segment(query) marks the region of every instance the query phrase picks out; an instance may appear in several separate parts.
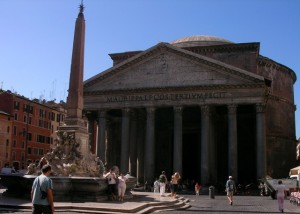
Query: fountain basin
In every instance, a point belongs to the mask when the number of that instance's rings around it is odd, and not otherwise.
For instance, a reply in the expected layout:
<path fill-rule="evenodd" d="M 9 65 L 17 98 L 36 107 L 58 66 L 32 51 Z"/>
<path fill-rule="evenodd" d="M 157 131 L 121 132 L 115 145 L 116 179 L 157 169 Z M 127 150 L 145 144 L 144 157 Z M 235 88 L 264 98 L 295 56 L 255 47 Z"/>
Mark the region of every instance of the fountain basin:
<path fill-rule="evenodd" d="M 50 177 L 53 182 L 54 201 L 83 201 L 88 202 L 103 201 L 107 200 L 107 186 L 108 186 L 106 178 L 90 177 Z M 35 175 L 9 174 L 0 174 L 0 184 L 8 189 L 2 194 L 5 196 L 18 197 L 30 199 L 31 188 L 34 180 L 37 176 Z M 127 192 L 133 188 L 136 183 L 136 178 L 130 176 L 127 183 Z"/>

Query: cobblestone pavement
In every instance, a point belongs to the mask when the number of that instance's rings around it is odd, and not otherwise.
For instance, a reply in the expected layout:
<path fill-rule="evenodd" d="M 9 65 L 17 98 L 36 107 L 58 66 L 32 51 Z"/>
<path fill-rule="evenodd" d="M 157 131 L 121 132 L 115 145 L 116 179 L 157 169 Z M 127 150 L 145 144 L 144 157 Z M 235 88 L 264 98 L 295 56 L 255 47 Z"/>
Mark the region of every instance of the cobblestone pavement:
<path fill-rule="evenodd" d="M 272 197 L 250 196 L 235 196 L 233 206 L 229 205 L 229 204 L 225 195 L 220 196 L 216 195 L 214 199 L 210 199 L 208 195 L 202 195 L 198 196 L 192 195 L 180 195 L 189 200 L 191 207 L 185 210 L 180 210 L 156 211 L 156 213 L 165 214 L 190 214 L 194 213 L 211 214 L 227 214 L 232 213 L 237 214 L 242 213 L 240 214 L 249 213 L 260 214 L 279 213 L 277 205 L 277 200 L 270 199 Z M 300 208 L 295 205 L 290 203 L 289 200 L 285 200 L 285 213 L 300 213 Z M 12 211 L 6 211 L 0 210 L 0 213 L 26 214 L 32 213 L 28 211 L 23 212 L 19 211 L 16 212 Z M 82 213 L 84 212 L 54 212 L 56 213 L 71 214 Z"/>
<path fill-rule="evenodd" d="M 189 204 L 192 206 L 186 210 L 168 211 L 160 211 L 159 214 L 166 214 L 170 213 L 175 214 L 175 213 L 186 214 L 198 213 L 205 214 L 223 214 L 236 213 L 236 214 L 240 213 L 244 214 L 245 213 L 265 214 L 274 213 L 279 213 L 277 204 L 277 200 L 273 200 L 271 197 L 251 196 L 234 196 L 234 201 L 232 206 L 229 204 L 226 196 L 216 196 L 215 199 L 211 199 L 206 195 L 194 196 L 196 195 L 185 195 L 184 197 L 190 200 Z M 284 213 L 300 213 L 300 207 L 290 203 L 289 200 L 285 200 L 284 205 L 285 208 Z"/>

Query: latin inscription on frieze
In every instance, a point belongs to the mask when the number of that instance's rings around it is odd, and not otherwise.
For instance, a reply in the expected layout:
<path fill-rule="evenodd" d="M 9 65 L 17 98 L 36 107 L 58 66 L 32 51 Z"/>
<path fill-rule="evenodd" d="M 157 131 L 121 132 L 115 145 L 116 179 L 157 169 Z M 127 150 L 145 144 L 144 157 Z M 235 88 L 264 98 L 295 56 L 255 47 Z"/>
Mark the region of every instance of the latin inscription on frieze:
<path fill-rule="evenodd" d="M 226 92 L 209 92 L 205 93 L 185 93 L 165 94 L 155 94 L 135 95 L 130 95 L 110 96 L 106 97 L 106 102 L 108 103 L 121 102 L 125 102 L 154 101 L 160 101 L 167 100 L 174 101 L 195 100 L 215 99 L 220 98 L 225 98 L 226 94 Z"/>

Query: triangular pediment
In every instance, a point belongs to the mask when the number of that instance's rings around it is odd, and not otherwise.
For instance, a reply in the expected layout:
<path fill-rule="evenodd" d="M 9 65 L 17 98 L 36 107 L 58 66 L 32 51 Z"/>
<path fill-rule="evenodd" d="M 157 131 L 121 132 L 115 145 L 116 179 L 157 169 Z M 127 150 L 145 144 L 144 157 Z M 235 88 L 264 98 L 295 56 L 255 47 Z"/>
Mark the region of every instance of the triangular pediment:
<path fill-rule="evenodd" d="M 264 82 L 264 78 L 249 72 L 207 57 L 202 56 L 186 50 L 164 43 L 159 43 L 159 44 L 121 63 L 85 81 L 84 86 L 84 91 L 88 93 L 94 91 L 128 90 L 139 89 L 165 88 L 184 87 L 193 87 L 200 86 L 204 87 L 219 86 L 225 86 L 263 84 Z"/>

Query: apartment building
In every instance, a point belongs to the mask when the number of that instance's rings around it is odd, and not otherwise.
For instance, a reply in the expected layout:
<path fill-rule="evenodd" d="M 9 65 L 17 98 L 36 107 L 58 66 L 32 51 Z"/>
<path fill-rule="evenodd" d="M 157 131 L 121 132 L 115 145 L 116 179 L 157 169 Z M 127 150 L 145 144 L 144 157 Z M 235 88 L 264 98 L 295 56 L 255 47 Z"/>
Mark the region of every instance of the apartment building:
<path fill-rule="evenodd" d="M 34 162 L 37 163 L 40 159 L 43 156 L 51 150 L 54 138 L 56 137 L 55 133 L 58 128 L 63 122 L 66 114 L 63 103 L 58 104 L 52 101 L 48 102 L 35 99 L 31 100 L 23 96 L 6 91 L 2 91 L 0 94 L 1 127 L 0 132 L 1 132 L 0 137 L 1 157 L 0 161 L 1 163 L 0 167 L 7 166 L 14 167 L 16 170 L 21 169 L 26 169 L 29 164 Z"/>

